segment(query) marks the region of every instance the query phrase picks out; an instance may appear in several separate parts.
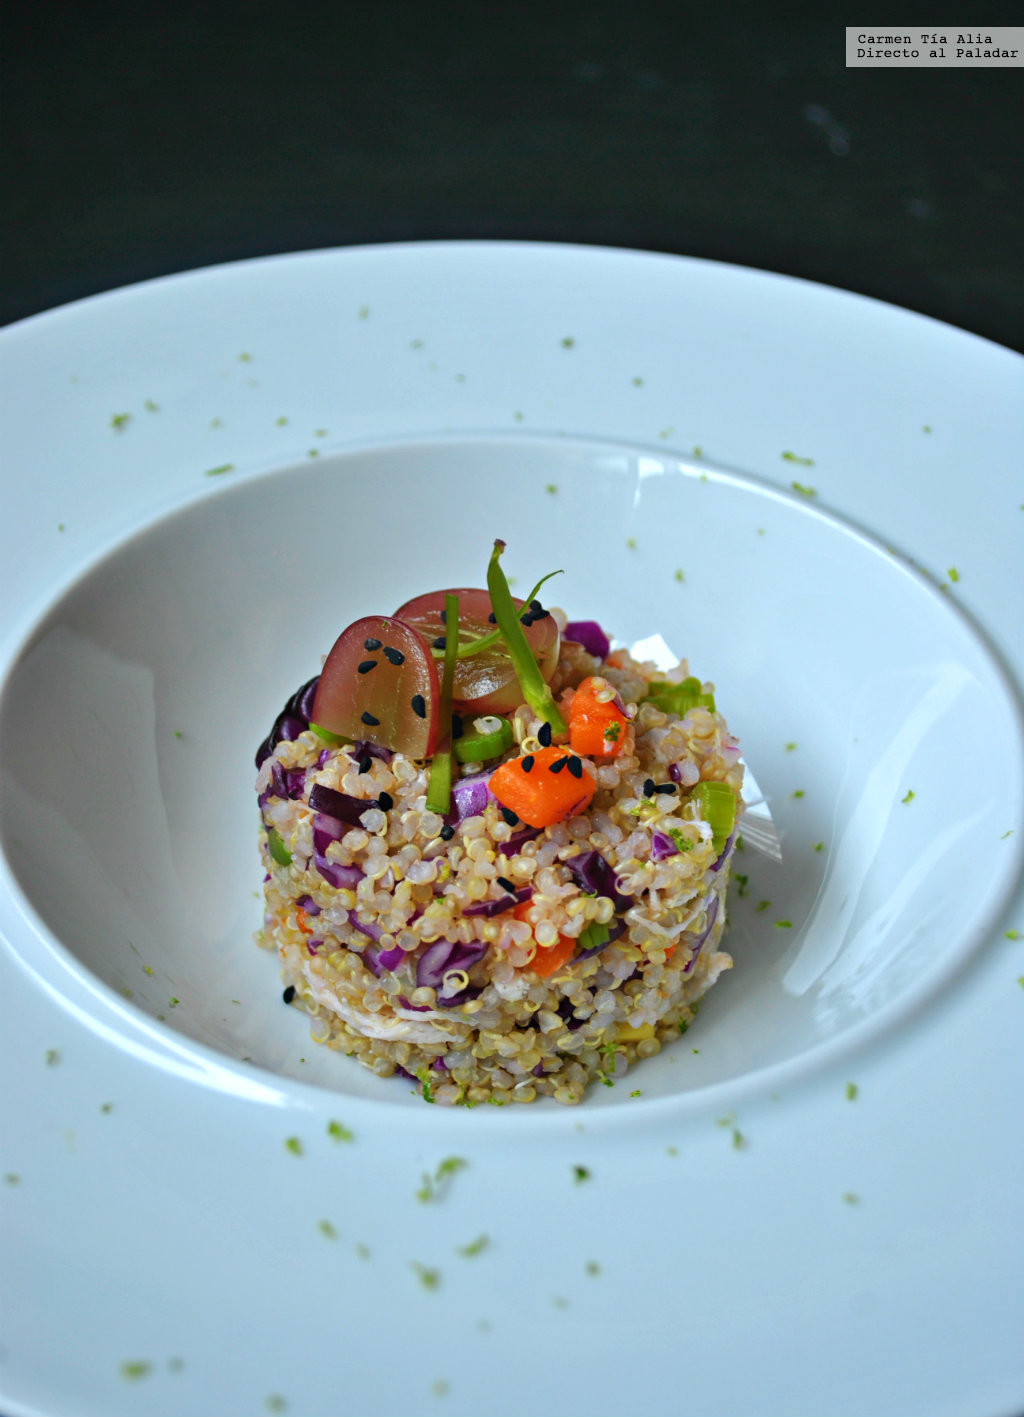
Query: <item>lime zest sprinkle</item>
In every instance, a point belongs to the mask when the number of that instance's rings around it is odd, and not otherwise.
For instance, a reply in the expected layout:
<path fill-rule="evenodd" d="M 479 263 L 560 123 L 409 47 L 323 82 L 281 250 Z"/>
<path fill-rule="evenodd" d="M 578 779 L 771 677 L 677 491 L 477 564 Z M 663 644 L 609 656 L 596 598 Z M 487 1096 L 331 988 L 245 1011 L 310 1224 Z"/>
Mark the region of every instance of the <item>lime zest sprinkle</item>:
<path fill-rule="evenodd" d="M 818 842 L 814 844 L 813 849 L 815 852 L 819 852 L 823 851 L 824 847 L 824 842 Z"/>
<path fill-rule="evenodd" d="M 159 411 L 159 405 L 149 397 L 144 400 L 144 407 L 147 412 L 155 412 Z"/>
<path fill-rule="evenodd" d="M 800 495 L 806 498 L 814 498 L 817 494 L 816 488 L 802 484 L 796 481 L 792 481 L 790 485 L 792 489 Z"/>
<path fill-rule="evenodd" d="M 791 794 L 792 799 L 800 799 L 804 797 L 805 793 L 804 789 L 796 789 Z"/>
<path fill-rule="evenodd" d="M 574 347 L 576 342 L 574 337 L 566 336 L 561 339 L 560 343 L 562 348 L 569 349 Z"/>
<path fill-rule="evenodd" d="M 422 1173 L 422 1184 L 415 1193 L 416 1198 L 423 1203 L 439 1200 L 447 1193 L 450 1178 L 469 1165 L 463 1157 L 449 1156 L 441 1161 L 432 1173 Z"/>
<path fill-rule="evenodd" d="M 550 495 L 556 494 L 558 490 L 557 485 L 553 483 L 547 483 L 545 486 L 545 491 Z"/>
<path fill-rule="evenodd" d="M 300 1138 L 296 1136 L 291 1136 L 286 1139 L 283 1144 L 285 1149 L 293 1155 L 298 1156 L 303 1156 L 303 1147 Z"/>
<path fill-rule="evenodd" d="M 774 922 L 774 927 L 778 929 L 785 929 L 792 928 L 792 922 L 787 919 L 779 919 Z"/>
<path fill-rule="evenodd" d="M 789 463 L 805 467 L 810 467 L 814 466 L 814 459 L 798 455 L 792 451 L 786 450 L 781 453 L 781 458 Z"/>
<path fill-rule="evenodd" d="M 336 1120 L 333 1119 L 327 1122 L 326 1133 L 334 1142 L 349 1141 L 354 1140 L 354 1134 L 350 1129 Z"/>
<path fill-rule="evenodd" d="M 859 1089 L 856 1083 L 848 1081 L 845 1087 L 845 1095 L 846 1099 L 851 1101 L 857 1098 Z"/>
<path fill-rule="evenodd" d="M 855 1192 L 843 1192 L 842 1199 L 845 1204 L 854 1206 L 860 1203 L 860 1197 Z"/>
<path fill-rule="evenodd" d="M 318 1222 L 317 1229 L 326 1239 L 335 1240 L 338 1238 L 338 1232 L 332 1223 L 327 1219 L 322 1219 Z"/>
<path fill-rule="evenodd" d="M 114 431 L 121 432 L 131 419 L 131 414 L 127 412 L 123 413 L 111 415 L 110 426 Z"/>
<path fill-rule="evenodd" d="M 961 579 L 959 573 L 955 565 L 948 568 L 947 574 L 951 582 L 956 583 Z"/>
<path fill-rule="evenodd" d="M 206 470 L 204 475 L 208 477 L 220 476 L 231 472 L 235 470 L 235 465 L 232 463 L 226 463 Z"/>
<path fill-rule="evenodd" d="M 1004 936 L 1007 940 L 1016 941 L 1021 939 L 1021 932 L 1015 928 L 1011 928 L 1004 932 Z"/>
<path fill-rule="evenodd" d="M 771 900 L 760 900 L 755 907 L 756 911 L 760 913 L 768 909 L 771 905 Z"/>
<path fill-rule="evenodd" d="M 908 803 L 914 799 L 915 795 L 914 790 L 908 790 L 905 796 L 901 799 L 901 803 Z"/>
<path fill-rule="evenodd" d="M 797 744 L 794 740 L 793 742 L 789 742 L 784 745 L 785 752 L 792 752 L 797 748 Z"/>
<path fill-rule="evenodd" d="M 577 1164 L 572 1167 L 574 1182 L 577 1184 L 581 1184 L 591 1179 L 591 1171 L 585 1166 Z"/>
<path fill-rule="evenodd" d="M 462 1245 L 456 1247 L 456 1253 L 463 1257 L 470 1258 L 475 1257 L 484 1251 L 490 1245 L 490 1238 L 486 1233 L 482 1233 L 474 1240 Z"/>
<path fill-rule="evenodd" d="M 153 1363 L 148 1360 L 124 1360 L 119 1366 L 119 1372 L 121 1377 L 127 1380 L 138 1380 L 150 1376 L 153 1370 Z"/>
<path fill-rule="evenodd" d="M 425 1265 L 417 1261 L 412 1261 L 410 1266 L 417 1275 L 423 1288 L 429 1291 L 435 1290 L 439 1287 L 441 1278 L 440 1273 L 437 1269 Z"/>
<path fill-rule="evenodd" d="M 674 580 L 679 583 L 683 583 L 685 580 L 684 572 L 681 568 L 677 568 L 674 573 Z"/>

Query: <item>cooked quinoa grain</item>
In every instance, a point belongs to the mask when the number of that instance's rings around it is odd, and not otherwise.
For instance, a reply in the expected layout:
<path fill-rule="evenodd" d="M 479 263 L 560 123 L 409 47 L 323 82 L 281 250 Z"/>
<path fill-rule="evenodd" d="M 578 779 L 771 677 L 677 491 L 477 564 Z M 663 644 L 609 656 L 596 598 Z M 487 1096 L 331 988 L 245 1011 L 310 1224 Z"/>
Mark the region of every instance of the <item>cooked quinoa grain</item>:
<path fill-rule="evenodd" d="M 413 1078 L 426 1099 L 444 1105 L 535 1101 L 541 1097 L 577 1104 L 592 1081 L 605 1081 L 678 1039 L 695 1017 L 695 1004 L 733 961 L 719 948 L 726 922 L 726 893 L 743 772 L 738 747 L 719 711 L 699 702 L 677 715 L 649 699 L 651 680 L 678 685 L 689 675 L 685 662 L 667 676 L 618 648 L 602 659 L 565 638 L 549 685 L 564 708 L 586 676 L 600 676 L 623 708 L 624 725 L 615 756 L 576 753 L 523 703 L 511 716 L 516 742 L 501 760 L 462 768 L 485 781 L 502 760 L 528 761 L 554 742 L 573 777 L 589 776 L 595 791 L 586 811 L 541 829 L 527 827 L 488 793 L 482 810 L 460 817 L 427 811 L 428 764 L 362 742 L 330 746 L 308 725 L 315 679 L 294 694 L 259 755 L 260 852 L 265 872 L 265 916 L 258 942 L 278 954 L 285 999 L 309 1016 L 312 1038 L 385 1077 Z M 733 813 L 724 843 L 719 811 Z M 697 696 L 713 703 L 711 684 Z"/>

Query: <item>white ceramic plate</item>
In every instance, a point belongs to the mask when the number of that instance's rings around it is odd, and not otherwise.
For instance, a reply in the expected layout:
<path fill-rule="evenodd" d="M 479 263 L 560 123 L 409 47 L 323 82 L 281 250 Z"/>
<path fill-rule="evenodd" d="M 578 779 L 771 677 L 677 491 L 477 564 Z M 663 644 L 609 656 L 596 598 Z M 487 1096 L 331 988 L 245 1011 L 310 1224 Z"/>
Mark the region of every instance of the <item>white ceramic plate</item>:
<path fill-rule="evenodd" d="M 4 1333 L 0 1339 L 0 1409 L 10 1413 L 230 1412 L 545 1414 L 571 1402 L 586 1412 L 1010 1414 L 1024 1406 L 1019 1356 L 1021 1210 L 1019 1023 L 1021 797 L 1020 359 L 956 331 L 849 295 L 732 268 L 632 253 L 529 246 L 445 244 L 318 253 L 198 272 L 81 303 L 6 331 L 0 342 L 9 399 L 3 565 L 9 567 L 0 702 L 2 892 Z M 684 1041 L 577 1108 L 441 1110 L 318 1049 L 279 998 L 274 962 L 247 939 L 256 922 L 251 755 L 274 713 L 346 622 L 434 584 L 479 581 L 495 534 L 524 580 L 564 565 L 557 600 L 629 640 L 660 632 L 715 684 L 782 832 L 782 864 L 752 857 L 729 935 L 737 963 Z M 425 1200 L 422 1177 L 454 1155 L 465 1161 Z"/>

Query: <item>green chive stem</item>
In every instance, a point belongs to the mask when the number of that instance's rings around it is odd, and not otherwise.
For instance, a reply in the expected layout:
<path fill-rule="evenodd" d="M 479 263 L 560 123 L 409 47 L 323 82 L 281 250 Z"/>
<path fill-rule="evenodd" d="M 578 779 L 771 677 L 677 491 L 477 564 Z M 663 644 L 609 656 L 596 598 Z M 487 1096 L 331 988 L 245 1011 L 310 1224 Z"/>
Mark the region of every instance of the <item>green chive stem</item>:
<path fill-rule="evenodd" d="M 533 655 L 513 603 L 508 583 L 500 564 L 500 556 L 505 547 L 504 541 L 495 540 L 487 574 L 487 584 L 498 628 L 504 640 L 525 700 L 538 716 L 550 724 L 552 733 L 557 736 L 567 733 L 567 727 Z"/>
<path fill-rule="evenodd" d="M 444 815 L 450 810 L 452 769 L 451 724 L 454 676 L 458 647 L 459 598 L 449 592 L 445 597 L 445 656 L 442 676 L 439 711 L 442 728 L 442 747 L 435 751 L 430 764 L 426 806 L 429 811 Z"/>

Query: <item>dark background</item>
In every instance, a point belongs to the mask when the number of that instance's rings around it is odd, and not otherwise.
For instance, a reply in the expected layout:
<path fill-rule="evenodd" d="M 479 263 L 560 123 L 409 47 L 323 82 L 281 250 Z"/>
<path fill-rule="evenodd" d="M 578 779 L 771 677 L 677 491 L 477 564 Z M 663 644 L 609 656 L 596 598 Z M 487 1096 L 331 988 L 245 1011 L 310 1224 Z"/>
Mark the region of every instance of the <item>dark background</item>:
<path fill-rule="evenodd" d="M 452 237 L 534 239 L 625 246 L 704 256 L 807 277 L 907 306 L 1013 347 L 1024 347 L 1024 229 L 1020 159 L 1024 70 L 870 72 L 845 69 L 843 16 L 829 21 L 818 6 L 789 7 L 785 21 L 743 4 L 569 3 L 445 4 L 183 0 L 171 12 L 143 3 L 36 3 L 9 5 L 2 56 L 4 251 L 0 281 L 0 320 L 7 322 L 98 291 L 157 275 L 249 256 L 334 245 Z"/>

